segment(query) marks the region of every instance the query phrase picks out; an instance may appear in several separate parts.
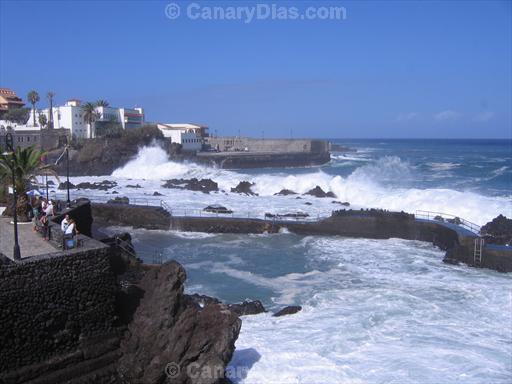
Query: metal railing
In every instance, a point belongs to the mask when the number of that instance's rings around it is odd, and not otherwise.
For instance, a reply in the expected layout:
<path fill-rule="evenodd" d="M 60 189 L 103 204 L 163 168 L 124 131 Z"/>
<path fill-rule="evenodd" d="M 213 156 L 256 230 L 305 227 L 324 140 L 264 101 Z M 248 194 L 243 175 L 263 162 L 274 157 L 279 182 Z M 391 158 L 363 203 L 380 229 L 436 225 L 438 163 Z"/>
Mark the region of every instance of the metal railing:
<path fill-rule="evenodd" d="M 417 210 L 415 214 L 416 218 L 448 223 L 460 226 L 478 235 L 480 232 L 481 226 L 452 214 L 451 214 L 421 210 Z"/>

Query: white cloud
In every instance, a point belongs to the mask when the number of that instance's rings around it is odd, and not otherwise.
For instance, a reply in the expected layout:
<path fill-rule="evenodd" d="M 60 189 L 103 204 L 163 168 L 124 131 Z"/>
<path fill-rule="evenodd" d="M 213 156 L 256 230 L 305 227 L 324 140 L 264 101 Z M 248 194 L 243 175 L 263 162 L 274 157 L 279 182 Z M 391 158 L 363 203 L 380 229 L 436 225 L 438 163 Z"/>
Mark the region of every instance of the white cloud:
<path fill-rule="evenodd" d="M 407 113 L 401 113 L 397 116 L 396 121 L 400 121 L 398 122 L 405 121 L 409 121 L 414 119 L 419 116 L 418 115 L 416 112 L 411 112 Z"/>
<path fill-rule="evenodd" d="M 490 111 L 485 111 L 478 113 L 473 120 L 476 121 L 481 122 L 485 122 L 490 120 L 494 118 L 495 114 L 494 112 Z"/>
<path fill-rule="evenodd" d="M 447 110 L 434 114 L 434 119 L 435 119 L 439 121 L 453 121 L 458 119 L 462 116 L 461 115 L 460 113 L 452 110 Z"/>

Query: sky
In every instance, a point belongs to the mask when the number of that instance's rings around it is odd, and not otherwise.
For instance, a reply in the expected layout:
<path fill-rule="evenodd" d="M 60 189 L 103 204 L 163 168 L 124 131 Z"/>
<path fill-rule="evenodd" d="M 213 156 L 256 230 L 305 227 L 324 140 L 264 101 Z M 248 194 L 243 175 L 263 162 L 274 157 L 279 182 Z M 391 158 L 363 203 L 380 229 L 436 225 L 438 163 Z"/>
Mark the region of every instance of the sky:
<path fill-rule="evenodd" d="M 148 122 L 191 122 L 209 125 L 211 133 L 260 137 L 374 138 L 512 138 L 512 5 L 511 1 L 235 1 L 176 1 L 181 13 L 176 19 L 172 1 L 0 1 L 0 87 L 11 88 L 24 99 L 32 88 L 44 96 L 49 89 L 56 94 L 57 105 L 73 97 L 89 102 L 103 98 L 118 107 L 143 106 Z M 259 18 L 249 19 L 244 9 L 258 8 Z M 231 19 L 229 7 L 239 7 L 237 19 Z M 293 18 L 293 6 L 301 16 L 310 11 L 307 18 Z M 326 10 L 334 13 L 331 19 L 324 19 Z M 42 96 L 40 107 L 47 106 Z"/>

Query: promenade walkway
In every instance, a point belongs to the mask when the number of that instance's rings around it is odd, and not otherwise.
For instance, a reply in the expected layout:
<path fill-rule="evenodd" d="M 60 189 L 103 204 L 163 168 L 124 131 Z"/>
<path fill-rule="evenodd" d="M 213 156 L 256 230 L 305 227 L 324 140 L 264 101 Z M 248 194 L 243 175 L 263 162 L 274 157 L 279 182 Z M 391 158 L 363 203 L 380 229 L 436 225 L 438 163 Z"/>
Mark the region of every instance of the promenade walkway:
<path fill-rule="evenodd" d="M 33 226 L 31 222 L 30 224 L 18 224 L 18 235 L 21 255 L 22 259 L 29 257 L 37 256 L 56 252 L 60 250 L 56 248 L 49 242 L 44 240 L 40 234 L 33 231 Z M 11 224 L 12 218 L 0 217 L 0 252 L 4 255 L 12 259 L 13 258 L 14 236 L 14 225 Z"/>

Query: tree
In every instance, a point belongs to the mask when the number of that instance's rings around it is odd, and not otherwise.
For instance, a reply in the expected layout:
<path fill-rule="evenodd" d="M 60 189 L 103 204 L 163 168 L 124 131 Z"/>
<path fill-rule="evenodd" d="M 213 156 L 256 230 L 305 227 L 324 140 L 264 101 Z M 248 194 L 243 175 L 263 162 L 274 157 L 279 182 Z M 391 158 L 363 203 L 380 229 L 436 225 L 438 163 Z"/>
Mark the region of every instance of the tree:
<path fill-rule="evenodd" d="M 3 119 L 12 123 L 15 123 L 23 125 L 27 123 L 28 119 L 29 119 L 30 111 L 28 108 L 14 108 L 9 110 L 3 115 Z"/>
<path fill-rule="evenodd" d="M 39 95 L 35 90 L 31 90 L 33 91 L 28 92 L 27 96 L 27 100 L 32 104 L 33 114 L 33 122 L 34 126 L 36 126 L 35 107 L 35 106 L 40 99 Z"/>
<path fill-rule="evenodd" d="M 56 173 L 53 169 L 51 165 L 45 165 L 42 160 L 46 154 L 44 151 L 38 150 L 33 146 L 23 148 L 18 146 L 15 150 L 15 157 L 12 153 L 0 154 L 0 179 L 5 181 L 9 180 L 12 184 L 12 166 L 14 168 L 16 192 L 18 197 L 18 204 L 16 208 L 21 221 L 28 220 L 26 209 L 26 204 L 28 200 L 26 193 L 28 188 L 32 182 L 37 182 L 36 176 L 45 174 L 57 177 Z"/>
<path fill-rule="evenodd" d="M 54 128 L 53 119 L 53 100 L 55 95 L 54 92 L 50 91 L 47 94 L 47 98 L 49 102 L 49 112 L 48 127 L 49 129 L 53 129 Z"/>
<path fill-rule="evenodd" d="M 38 121 L 41 127 L 43 128 L 48 125 L 48 120 L 45 114 L 39 114 L 38 117 Z"/>
<path fill-rule="evenodd" d="M 94 123 L 100 116 L 100 115 L 96 110 L 96 105 L 90 102 L 86 102 L 82 107 L 83 118 L 85 122 L 89 125 L 90 138 L 92 138 L 93 134 L 94 127 Z"/>
<path fill-rule="evenodd" d="M 96 102 L 96 106 L 103 107 L 109 107 L 109 105 L 110 105 L 108 101 L 101 99 L 97 101 Z"/>

